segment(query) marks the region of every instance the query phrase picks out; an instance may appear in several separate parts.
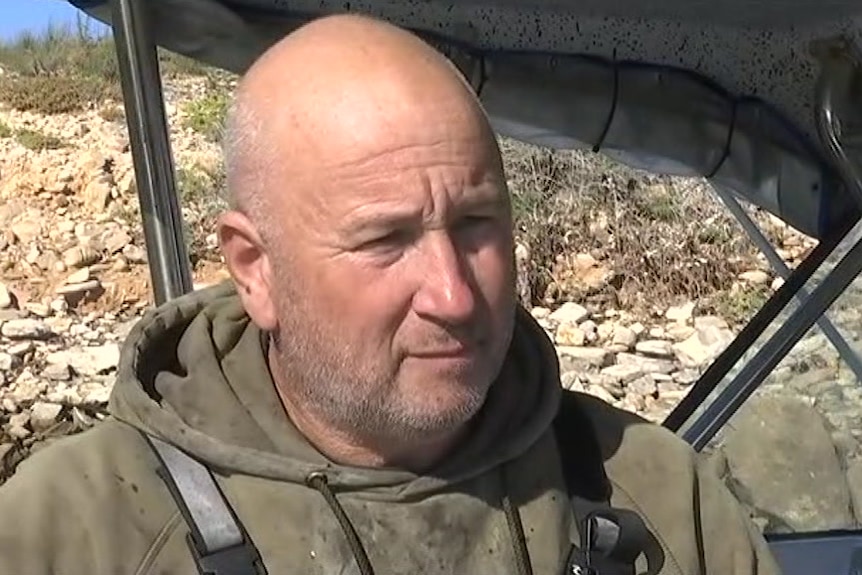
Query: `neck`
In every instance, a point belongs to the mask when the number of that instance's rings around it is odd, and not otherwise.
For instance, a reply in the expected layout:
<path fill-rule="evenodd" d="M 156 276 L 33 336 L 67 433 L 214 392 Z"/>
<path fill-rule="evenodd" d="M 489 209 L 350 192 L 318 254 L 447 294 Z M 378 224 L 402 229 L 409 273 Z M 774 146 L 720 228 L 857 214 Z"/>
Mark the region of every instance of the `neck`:
<path fill-rule="evenodd" d="M 333 462 L 343 465 L 372 468 L 401 468 L 416 473 L 424 472 L 431 468 L 448 454 L 456 444 L 462 435 L 462 429 L 444 436 L 400 441 L 365 438 L 354 433 L 336 428 L 315 414 L 292 401 L 288 395 L 279 391 L 286 412 L 293 424 L 316 449 Z"/>

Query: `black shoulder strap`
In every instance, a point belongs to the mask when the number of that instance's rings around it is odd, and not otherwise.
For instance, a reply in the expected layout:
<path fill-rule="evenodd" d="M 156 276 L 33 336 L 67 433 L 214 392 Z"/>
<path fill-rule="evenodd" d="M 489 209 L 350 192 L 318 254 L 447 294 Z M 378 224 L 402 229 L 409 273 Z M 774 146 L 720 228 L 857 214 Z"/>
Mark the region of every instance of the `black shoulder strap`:
<path fill-rule="evenodd" d="M 190 530 L 187 542 L 201 575 L 267 575 L 256 549 L 244 532 L 208 468 L 181 450 L 153 436 L 145 434 L 147 440 L 158 455 L 162 465 L 159 472 L 176 502 Z"/>
<path fill-rule="evenodd" d="M 650 573 L 657 573 L 664 561 L 660 545 L 638 514 L 630 510 L 611 507 L 611 485 L 605 471 L 602 451 L 595 429 L 581 407 L 578 393 L 563 390 L 560 409 L 554 421 L 554 430 L 561 457 L 561 463 L 567 489 L 580 536 L 580 546 L 573 545 L 566 564 L 566 573 L 590 575 L 634 575 L 635 562 L 642 553 L 646 555 Z"/>

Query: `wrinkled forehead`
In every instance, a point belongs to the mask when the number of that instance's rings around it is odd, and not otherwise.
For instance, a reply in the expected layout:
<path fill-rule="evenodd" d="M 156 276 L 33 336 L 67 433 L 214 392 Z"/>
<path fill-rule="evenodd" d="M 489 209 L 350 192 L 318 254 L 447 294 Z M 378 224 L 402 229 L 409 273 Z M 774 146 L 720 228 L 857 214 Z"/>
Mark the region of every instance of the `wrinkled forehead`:
<path fill-rule="evenodd" d="M 431 131 L 390 130 L 385 138 L 351 149 L 334 147 L 300 171 L 295 171 L 296 177 L 284 182 L 289 190 L 277 207 L 279 221 L 284 228 L 282 238 L 294 253 L 325 247 L 347 249 L 397 229 L 416 229 L 420 227 L 448 225 L 464 215 L 474 214 L 506 216 L 509 212 L 508 193 L 495 140 L 485 138 L 481 131 L 469 129 L 460 131 L 449 128 Z"/>
<path fill-rule="evenodd" d="M 295 111 L 289 121 L 271 127 L 277 131 L 267 152 L 277 155 L 274 165 L 282 173 L 277 183 L 292 182 L 281 191 L 287 194 L 318 194 L 324 192 L 340 195 L 368 191 L 370 179 L 395 180 L 423 175 L 458 178 L 467 181 L 502 176 L 502 162 L 494 134 L 478 104 L 459 94 L 440 91 L 436 94 L 411 94 L 400 98 L 385 95 L 375 98 L 356 98 L 346 103 L 337 95 L 332 95 L 333 103 L 322 97 L 318 106 Z M 299 201 L 302 197 L 291 197 L 290 201 Z"/>
<path fill-rule="evenodd" d="M 409 124 L 391 126 L 380 139 L 367 139 L 367 133 L 352 144 L 325 154 L 303 180 L 305 193 L 295 199 L 294 205 L 303 204 L 311 211 L 306 217 L 326 217 L 333 226 L 350 225 L 353 219 L 376 212 L 440 218 L 478 204 L 502 203 L 508 197 L 501 162 L 494 139 L 466 123 L 458 130 L 456 122 L 442 114 L 433 118 L 439 120 L 411 130 Z"/>

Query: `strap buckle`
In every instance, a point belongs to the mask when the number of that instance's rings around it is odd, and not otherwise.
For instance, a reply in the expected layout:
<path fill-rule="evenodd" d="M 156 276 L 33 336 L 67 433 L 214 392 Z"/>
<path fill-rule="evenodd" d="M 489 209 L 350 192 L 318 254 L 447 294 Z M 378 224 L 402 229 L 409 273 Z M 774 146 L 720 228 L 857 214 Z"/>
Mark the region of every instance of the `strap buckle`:
<path fill-rule="evenodd" d="M 255 548 L 246 541 L 230 547 L 219 549 L 209 553 L 202 553 L 195 541 L 194 537 L 190 531 L 185 538 L 200 575 L 261 575 L 265 572 L 262 568 L 259 556 Z"/>

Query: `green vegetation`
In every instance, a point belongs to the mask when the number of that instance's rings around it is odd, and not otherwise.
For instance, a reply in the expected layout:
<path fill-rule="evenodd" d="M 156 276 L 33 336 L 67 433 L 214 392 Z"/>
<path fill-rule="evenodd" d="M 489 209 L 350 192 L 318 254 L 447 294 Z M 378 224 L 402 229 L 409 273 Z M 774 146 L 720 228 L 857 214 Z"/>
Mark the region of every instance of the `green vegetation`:
<path fill-rule="evenodd" d="M 731 324 L 742 324 L 749 320 L 765 303 L 770 295 L 767 288 L 763 286 L 747 286 L 739 285 L 729 290 L 716 292 L 710 300 L 710 305 L 708 310 L 723 318 Z"/>
<path fill-rule="evenodd" d="M 0 43 L 0 63 L 7 76 L 0 85 L 0 102 L 19 110 L 47 114 L 70 113 L 101 106 L 105 100 L 121 101 L 120 79 L 115 48 L 110 37 L 98 36 L 89 31 L 84 20 L 79 19 L 77 26 L 51 26 L 42 34 L 25 33 L 11 41 Z M 211 73 L 209 69 L 186 58 L 161 50 L 158 56 L 163 74 L 167 77 L 179 75 L 205 75 Z"/>
<path fill-rule="evenodd" d="M 31 150 L 38 151 L 48 149 L 56 149 L 67 145 L 60 139 L 35 130 L 27 129 L 21 129 L 15 130 L 3 122 L 0 122 L 0 139 L 14 138 L 19 144 Z"/>
<path fill-rule="evenodd" d="M 14 135 L 17 142 L 29 149 L 36 151 L 61 148 L 67 145 L 60 139 L 43 133 L 38 131 L 27 129 L 21 129 L 15 131 Z"/>
<path fill-rule="evenodd" d="M 192 129 L 214 143 L 221 141 L 227 113 L 230 101 L 230 94 L 222 89 L 214 87 L 200 98 L 191 101 L 185 106 L 184 111 L 186 113 L 185 126 Z"/>
<path fill-rule="evenodd" d="M 203 166 L 195 164 L 178 167 L 177 173 L 177 186 L 182 202 L 198 205 L 208 205 L 216 209 L 221 206 L 226 175 L 222 169 L 209 169 Z"/>

